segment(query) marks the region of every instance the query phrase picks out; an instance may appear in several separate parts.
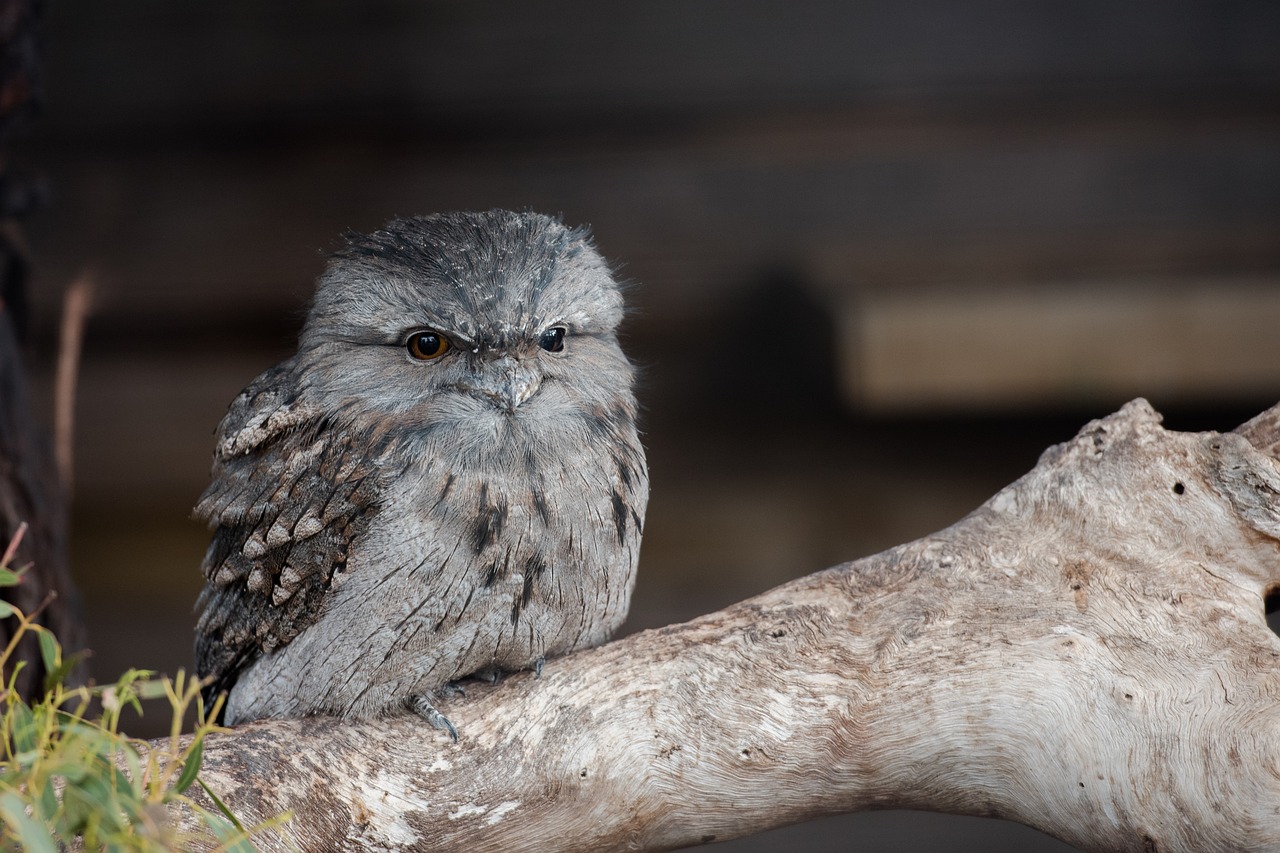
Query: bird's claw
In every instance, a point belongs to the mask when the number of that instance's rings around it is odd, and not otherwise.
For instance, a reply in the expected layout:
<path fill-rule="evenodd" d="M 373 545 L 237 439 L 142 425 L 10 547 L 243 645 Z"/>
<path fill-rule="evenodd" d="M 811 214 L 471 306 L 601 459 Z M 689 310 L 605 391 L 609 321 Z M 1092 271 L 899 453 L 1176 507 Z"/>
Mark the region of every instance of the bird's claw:
<path fill-rule="evenodd" d="M 447 732 L 456 744 L 459 740 L 458 731 L 451 721 L 438 711 L 431 703 L 428 696 L 415 696 L 410 699 L 409 705 L 412 710 L 427 722 L 437 729 Z"/>

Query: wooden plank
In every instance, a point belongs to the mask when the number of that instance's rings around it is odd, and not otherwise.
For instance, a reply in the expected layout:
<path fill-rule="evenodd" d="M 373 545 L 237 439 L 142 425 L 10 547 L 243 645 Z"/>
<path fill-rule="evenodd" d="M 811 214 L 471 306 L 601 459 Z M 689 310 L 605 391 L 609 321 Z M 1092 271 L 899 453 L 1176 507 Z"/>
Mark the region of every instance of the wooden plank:
<path fill-rule="evenodd" d="M 32 222 L 32 239 L 41 268 L 52 281 L 67 280 L 88 263 L 98 269 L 109 291 L 104 310 L 156 321 L 179 314 L 211 319 L 252 311 L 282 314 L 303 304 L 328 249 L 347 228 L 372 229 L 393 215 L 498 205 L 561 212 L 572 223 L 592 223 L 606 256 L 625 262 L 624 274 L 643 283 L 634 296 L 650 315 L 684 317 L 715 312 L 763 269 L 816 264 L 818 280 L 861 289 L 891 282 L 986 277 L 1006 258 L 1024 257 L 1039 277 L 1145 271 L 1277 268 L 1280 260 L 1280 116 L 1225 115 L 1210 123 L 1200 114 L 1125 119 L 1064 117 L 1015 131 L 980 120 L 923 119 L 869 123 L 838 110 L 775 126 L 761 120 L 720 133 L 697 133 L 569 151 L 541 147 L 516 154 L 417 151 L 376 143 L 312 143 L 294 150 L 180 148 L 174 151 L 96 152 L 86 144 L 51 149 L 43 160 L 59 192 L 55 206 Z M 1024 273 L 1010 268 L 1000 280 Z"/>
<path fill-rule="evenodd" d="M 55 5 L 50 11 L 51 113 L 45 122 L 66 128 L 172 133 L 186 124 L 222 136 L 235 124 L 278 126 L 292 122 L 428 124 L 436 134 L 450 126 L 501 123 L 510 133 L 591 119 L 592 123 L 698 116 L 820 104 L 917 100 L 937 104 L 1000 95 L 1132 94 L 1147 98 L 1178 92 L 1221 94 L 1251 83 L 1280 84 L 1280 11 L 1274 3 L 1250 3 L 1078 0 L 1066 8 L 1049 0 L 1001 0 L 882 2 L 715 0 L 695 4 L 666 0 L 637 4 L 602 4 L 584 0 L 471 4 L 373 0 L 356 5 L 337 3 L 280 4 L 241 0 L 211 5 L 156 3 L 152 0 L 118 0 L 108 4 Z"/>
<path fill-rule="evenodd" d="M 1280 277 L 1233 280 L 1068 282 L 976 290 L 887 291 L 847 301 L 840 310 L 840 365 L 844 394 L 854 406 L 875 411 L 1013 408 L 1031 405 L 1110 402 L 1140 395 L 1176 401 L 1225 399 L 1234 396 L 1280 397 Z"/>

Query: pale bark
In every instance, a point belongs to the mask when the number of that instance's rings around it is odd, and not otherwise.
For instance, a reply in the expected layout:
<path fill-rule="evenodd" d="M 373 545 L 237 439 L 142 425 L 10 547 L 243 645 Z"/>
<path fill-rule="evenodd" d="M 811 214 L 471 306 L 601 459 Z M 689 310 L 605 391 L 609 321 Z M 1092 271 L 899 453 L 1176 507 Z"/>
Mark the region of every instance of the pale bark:
<path fill-rule="evenodd" d="M 1280 641 L 1265 624 L 1263 595 L 1280 581 L 1280 466 L 1262 451 L 1280 446 L 1280 406 L 1228 434 L 1166 432 L 1146 401 L 1137 401 L 1045 453 L 1037 467 L 956 525 L 924 539 L 806 577 L 724 610 L 548 663 L 540 679 L 520 674 L 441 705 L 461 733 L 459 744 L 410 716 L 359 724 L 323 719 L 258 723 L 209 739 L 202 777 L 248 822 L 291 810 L 295 818 L 278 834 L 258 839 L 263 849 L 343 850 L 525 850 L 665 849 L 740 836 L 814 817 L 871 808 L 900 807 L 1002 817 L 1029 824 L 1081 848 L 1099 850 L 1257 850 L 1280 849 Z"/>

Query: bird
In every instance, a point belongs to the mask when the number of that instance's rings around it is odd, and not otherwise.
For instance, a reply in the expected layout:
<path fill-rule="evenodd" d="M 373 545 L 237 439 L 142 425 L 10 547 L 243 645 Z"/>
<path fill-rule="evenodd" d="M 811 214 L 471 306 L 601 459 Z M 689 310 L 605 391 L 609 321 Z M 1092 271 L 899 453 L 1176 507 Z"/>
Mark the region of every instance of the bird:
<path fill-rule="evenodd" d="M 397 218 L 369 233 L 348 233 L 321 273 L 293 356 L 260 374 L 234 399 L 217 429 L 211 479 L 193 511 L 213 532 L 202 566 L 205 583 L 197 602 L 196 665 L 208 702 L 225 691 L 222 719 L 229 726 L 260 719 L 320 715 L 362 719 L 412 711 L 457 740 L 457 728 L 435 706 L 465 680 L 541 668 L 547 658 L 605 642 L 624 620 L 633 591 L 650 480 L 637 425 L 635 370 L 618 343 L 624 311 L 623 290 L 588 229 L 529 211 L 489 210 Z"/>

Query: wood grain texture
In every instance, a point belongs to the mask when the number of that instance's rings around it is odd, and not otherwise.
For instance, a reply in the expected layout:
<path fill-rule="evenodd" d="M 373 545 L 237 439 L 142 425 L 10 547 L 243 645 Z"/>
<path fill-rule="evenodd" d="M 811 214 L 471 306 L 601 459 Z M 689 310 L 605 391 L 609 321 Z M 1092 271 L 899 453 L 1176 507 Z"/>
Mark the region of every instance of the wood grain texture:
<path fill-rule="evenodd" d="M 1044 454 L 1037 467 L 956 525 L 926 538 L 806 577 L 716 613 L 549 662 L 540 680 L 524 674 L 441 706 L 464 734 L 458 745 L 409 716 L 350 725 L 323 718 L 249 725 L 208 741 L 203 779 L 248 821 L 291 809 L 296 816 L 278 836 L 259 839 L 263 849 L 344 850 L 668 849 L 736 837 L 823 815 L 873 808 L 900 807 L 1001 817 L 1026 823 L 1086 850 L 1266 850 L 1280 845 L 1280 757 L 1277 753 L 1280 642 L 1264 622 L 1263 593 L 1280 580 L 1280 465 L 1236 433 L 1169 433 L 1146 401 L 1137 400 Z M 1245 431 L 1253 442 L 1272 447 L 1279 420 L 1274 411 Z"/>

